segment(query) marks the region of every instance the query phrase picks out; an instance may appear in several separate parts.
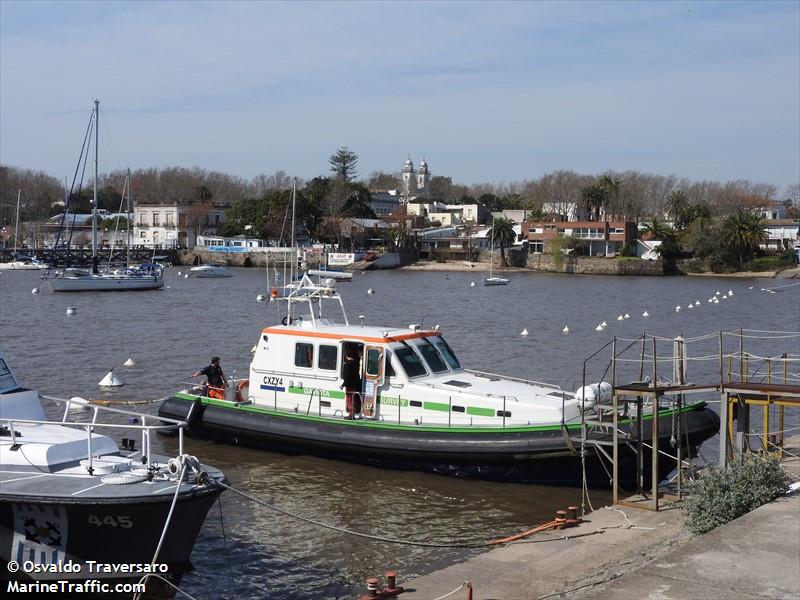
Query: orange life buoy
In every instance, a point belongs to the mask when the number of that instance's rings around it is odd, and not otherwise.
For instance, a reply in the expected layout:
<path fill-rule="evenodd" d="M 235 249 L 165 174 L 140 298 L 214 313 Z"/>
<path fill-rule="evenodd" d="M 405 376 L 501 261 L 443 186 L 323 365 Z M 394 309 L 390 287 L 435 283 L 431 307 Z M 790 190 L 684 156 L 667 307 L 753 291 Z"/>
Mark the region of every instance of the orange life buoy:
<path fill-rule="evenodd" d="M 243 380 L 238 383 L 236 391 L 236 399 L 239 403 L 243 402 L 247 399 L 249 384 L 249 380 Z"/>

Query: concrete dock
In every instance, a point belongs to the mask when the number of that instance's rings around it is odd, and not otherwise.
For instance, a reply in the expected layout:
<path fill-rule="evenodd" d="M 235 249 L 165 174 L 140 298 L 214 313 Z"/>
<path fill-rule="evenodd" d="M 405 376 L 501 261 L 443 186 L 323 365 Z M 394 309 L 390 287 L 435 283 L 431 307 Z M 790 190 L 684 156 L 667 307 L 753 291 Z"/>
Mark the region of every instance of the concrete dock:
<path fill-rule="evenodd" d="M 584 599 L 655 599 L 662 600 L 707 599 L 800 598 L 800 492 L 780 498 L 702 536 L 693 537 L 686 531 L 681 509 L 670 505 L 657 512 L 625 507 L 602 507 L 587 515 L 585 521 L 576 527 L 533 535 L 526 540 L 501 547 L 413 580 L 399 582 L 407 590 L 401 597 L 406 600 L 467 599 L 464 581 L 471 581 L 473 600 Z"/>

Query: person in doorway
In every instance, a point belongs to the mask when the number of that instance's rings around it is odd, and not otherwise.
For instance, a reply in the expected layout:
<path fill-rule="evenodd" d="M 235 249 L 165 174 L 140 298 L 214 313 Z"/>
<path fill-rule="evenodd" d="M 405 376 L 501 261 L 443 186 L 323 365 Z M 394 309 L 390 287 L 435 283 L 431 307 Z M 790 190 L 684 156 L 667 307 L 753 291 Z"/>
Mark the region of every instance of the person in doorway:
<path fill-rule="evenodd" d="M 208 397 L 219 399 L 224 399 L 225 380 L 223 372 L 220 365 L 220 358 L 216 356 L 211 358 L 211 363 L 203 369 L 193 373 L 193 378 L 204 374 L 207 378 L 207 383 L 206 385 Z"/>
<path fill-rule="evenodd" d="M 362 382 L 358 358 L 353 351 L 349 351 L 345 356 L 345 361 L 343 369 L 343 382 L 340 388 L 344 388 L 346 392 L 346 403 L 347 419 L 352 419 L 361 413 L 361 404 Z"/>

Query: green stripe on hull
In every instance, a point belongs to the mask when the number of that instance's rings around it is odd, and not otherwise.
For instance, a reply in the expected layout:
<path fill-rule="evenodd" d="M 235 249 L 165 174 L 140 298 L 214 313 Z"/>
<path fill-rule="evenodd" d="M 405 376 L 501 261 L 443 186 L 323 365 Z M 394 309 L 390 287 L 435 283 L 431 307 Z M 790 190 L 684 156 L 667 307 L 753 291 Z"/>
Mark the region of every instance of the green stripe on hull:
<path fill-rule="evenodd" d="M 558 424 L 552 425 L 503 426 L 474 426 L 470 427 L 456 426 L 434 426 L 393 424 L 386 421 L 356 420 L 352 421 L 330 417 L 321 417 L 314 415 L 302 415 L 255 405 L 243 405 L 215 399 L 179 392 L 173 396 L 180 400 L 193 401 L 198 398 L 205 404 L 231 410 L 250 412 L 260 414 L 325 423 L 335 422 L 342 426 L 368 427 L 381 429 L 400 430 L 412 429 L 418 431 L 481 434 L 491 434 L 501 432 L 559 431 L 562 427 Z M 687 405 L 679 412 L 688 413 L 703 407 L 707 404 L 703 400 L 693 404 Z M 663 410 L 658 413 L 659 417 L 667 417 L 679 411 Z M 579 423 L 565 425 L 568 430 L 579 431 L 581 427 Z M 619 420 L 619 425 L 629 424 L 634 420 L 628 418 Z M 652 420 L 652 415 L 644 415 L 643 421 Z"/>
<path fill-rule="evenodd" d="M 294 386 L 290 386 L 288 389 L 289 393 L 310 396 L 311 394 L 318 395 L 324 398 L 345 399 L 345 392 L 337 390 L 329 390 L 317 388 L 311 388 Z"/>

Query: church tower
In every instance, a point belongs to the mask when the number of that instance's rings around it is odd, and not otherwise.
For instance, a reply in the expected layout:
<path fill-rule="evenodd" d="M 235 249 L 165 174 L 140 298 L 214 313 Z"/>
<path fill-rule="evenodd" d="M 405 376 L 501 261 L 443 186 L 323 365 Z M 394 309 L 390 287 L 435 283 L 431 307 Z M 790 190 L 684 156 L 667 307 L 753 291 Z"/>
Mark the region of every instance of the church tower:
<path fill-rule="evenodd" d="M 419 166 L 417 177 L 417 188 L 419 192 L 423 194 L 427 194 L 428 190 L 428 184 L 430 181 L 430 175 L 428 166 L 427 162 L 423 159 Z"/>
<path fill-rule="evenodd" d="M 413 162 L 409 156 L 403 167 L 402 174 L 402 189 L 404 198 L 408 199 L 412 196 L 416 195 L 417 191 L 417 180 L 415 177 Z"/>

